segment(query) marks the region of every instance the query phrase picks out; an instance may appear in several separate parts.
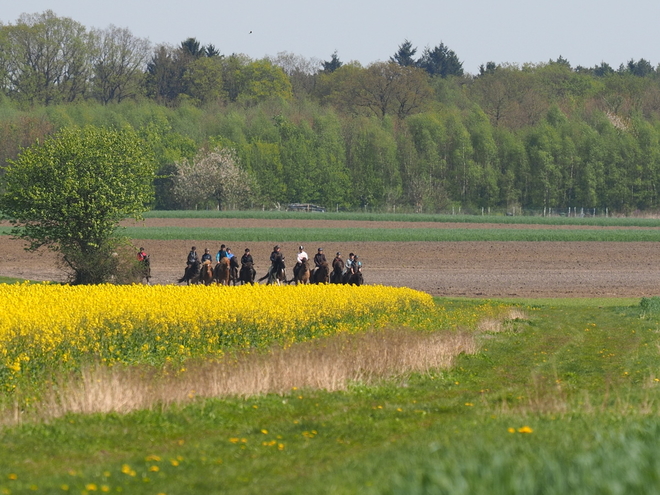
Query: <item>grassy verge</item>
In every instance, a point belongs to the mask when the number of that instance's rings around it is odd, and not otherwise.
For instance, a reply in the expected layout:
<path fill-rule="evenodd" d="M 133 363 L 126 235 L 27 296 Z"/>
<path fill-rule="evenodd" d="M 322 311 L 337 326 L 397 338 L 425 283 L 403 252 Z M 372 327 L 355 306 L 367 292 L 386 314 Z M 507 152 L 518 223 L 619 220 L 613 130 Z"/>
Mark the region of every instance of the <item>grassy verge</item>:
<path fill-rule="evenodd" d="M 409 228 L 402 229 L 356 228 L 339 229 L 335 228 L 197 228 L 175 227 L 128 227 L 121 230 L 123 234 L 133 239 L 174 240 L 188 240 L 192 239 L 216 241 L 231 239 L 235 242 L 259 242 L 263 241 L 282 242 L 375 242 L 466 241 L 518 241 L 531 242 L 544 241 L 565 242 L 569 241 L 648 242 L 660 242 L 660 230 L 634 230 L 526 229 L 465 229 L 455 228 L 447 229 Z"/>
<path fill-rule="evenodd" d="M 124 415 L 72 415 L 46 423 L 4 428 L 0 437 L 0 489 L 8 493 L 104 492 L 188 494 L 193 493 L 262 493 L 265 487 L 272 493 L 651 493 L 658 484 L 660 369 L 658 354 L 660 320 L 655 312 L 642 310 L 638 300 L 575 300 L 569 305 L 564 300 L 527 301 L 518 318 L 501 325 L 485 325 L 475 331 L 481 347 L 478 353 L 461 357 L 453 369 L 411 374 L 369 385 L 356 382 L 346 390 L 333 393 L 309 389 L 242 399 L 202 399 L 185 405 L 151 409 Z M 450 301 L 454 311 L 474 312 L 480 301 Z"/>

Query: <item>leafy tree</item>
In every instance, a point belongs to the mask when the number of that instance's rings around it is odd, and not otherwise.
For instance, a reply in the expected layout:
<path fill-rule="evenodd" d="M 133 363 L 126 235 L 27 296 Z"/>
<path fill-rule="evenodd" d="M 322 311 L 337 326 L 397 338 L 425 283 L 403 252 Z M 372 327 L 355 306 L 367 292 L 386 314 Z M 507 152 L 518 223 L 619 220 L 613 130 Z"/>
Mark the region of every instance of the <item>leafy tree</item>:
<path fill-rule="evenodd" d="M 104 30 L 92 30 L 92 37 L 94 48 L 92 62 L 93 69 L 92 90 L 95 97 L 104 104 L 112 102 L 118 103 L 127 98 L 134 98 L 142 91 L 144 74 L 151 47 L 148 40 L 137 38 L 132 35 L 129 30 L 111 26 Z"/>
<path fill-rule="evenodd" d="M 438 76 L 444 78 L 451 76 L 462 76 L 463 72 L 462 63 L 454 51 L 449 49 L 443 42 L 432 49 L 428 47 L 424 49 L 421 57 L 418 63 L 419 67 L 427 71 L 432 76 Z"/>
<path fill-rule="evenodd" d="M 240 101 L 253 103 L 273 98 L 281 98 L 286 100 L 292 98 L 292 88 L 291 83 L 282 69 L 272 64 L 269 60 L 264 59 L 249 63 L 240 70 L 239 83 L 241 89 L 237 99 Z"/>
<path fill-rule="evenodd" d="M 191 99 L 194 104 L 200 105 L 221 100 L 225 100 L 227 96 L 223 86 L 222 76 L 223 70 L 222 60 L 217 57 L 204 57 L 197 59 L 190 63 L 183 77 L 185 93 Z"/>
<path fill-rule="evenodd" d="M 120 131 L 102 128 L 65 128 L 44 141 L 25 150 L 7 168 L 4 179 L 5 192 L 0 198 L 0 209 L 14 224 L 13 235 L 28 242 L 28 250 L 35 250 L 43 246 L 58 252 L 64 263 L 72 272 L 72 282 L 78 285 L 105 282 L 114 274 L 117 264 L 112 255 L 119 241 L 117 234 L 118 222 L 129 216 L 139 217 L 153 199 L 154 162 L 148 148 L 129 127 Z"/>
<path fill-rule="evenodd" d="M 50 104 L 75 101 L 83 96 L 86 90 L 90 72 L 90 37 L 83 25 L 69 18 L 58 18 L 50 9 L 42 14 L 22 14 L 15 25 L 1 26 L 0 66 L 5 67 L 6 86 L 5 91 L 17 100 L 27 104 Z"/>
<path fill-rule="evenodd" d="M 413 47 L 411 42 L 406 39 L 399 47 L 397 51 L 394 56 L 390 58 L 390 62 L 396 63 L 404 67 L 415 66 L 417 65 L 417 61 L 413 58 L 417 51 L 417 49 Z"/>

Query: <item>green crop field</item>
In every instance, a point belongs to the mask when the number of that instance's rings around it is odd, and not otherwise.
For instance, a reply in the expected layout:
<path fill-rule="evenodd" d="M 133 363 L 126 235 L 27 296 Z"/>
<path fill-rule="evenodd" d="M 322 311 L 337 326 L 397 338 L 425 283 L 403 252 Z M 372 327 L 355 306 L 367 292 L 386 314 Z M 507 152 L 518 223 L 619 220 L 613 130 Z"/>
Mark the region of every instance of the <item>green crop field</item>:
<path fill-rule="evenodd" d="M 410 494 L 415 493 L 478 494 L 656 493 L 660 475 L 660 360 L 660 299 L 579 299 L 492 301 L 498 308 L 515 304 L 516 315 L 501 321 L 486 320 L 468 330 L 477 338 L 478 350 L 461 355 L 453 367 L 403 375 L 370 383 L 355 381 L 342 393 L 310 389 L 293 389 L 286 393 L 223 399 L 196 399 L 177 406 L 157 407 L 127 414 L 70 415 L 49 421 L 5 426 L 0 433 L 0 493 L 71 493 L 119 492 L 135 494 L 290 493 Z M 483 311 L 483 301 L 436 299 L 437 306 L 459 315 L 476 315 Z"/>
<path fill-rule="evenodd" d="M 356 212 L 330 212 L 320 213 L 316 212 L 272 211 L 227 211 L 205 210 L 153 210 L 145 213 L 144 218 L 194 218 L 211 219 L 218 218 L 278 220 L 287 219 L 310 220 L 396 221 L 413 223 L 426 222 L 453 223 L 531 224 L 546 225 L 573 225 L 623 227 L 660 227 L 660 218 L 606 217 L 570 217 L 554 216 L 550 217 L 534 216 L 459 215 L 435 214 L 362 213 Z"/>

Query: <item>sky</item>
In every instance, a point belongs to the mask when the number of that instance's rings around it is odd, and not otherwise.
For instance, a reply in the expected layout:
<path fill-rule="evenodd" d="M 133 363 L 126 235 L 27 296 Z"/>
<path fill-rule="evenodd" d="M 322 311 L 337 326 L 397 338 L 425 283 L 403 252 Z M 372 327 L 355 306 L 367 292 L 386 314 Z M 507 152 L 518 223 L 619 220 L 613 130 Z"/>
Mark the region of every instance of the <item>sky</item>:
<path fill-rule="evenodd" d="M 59 17 L 69 17 L 89 28 L 106 28 L 110 25 L 129 29 L 135 36 L 149 39 L 152 43 L 178 45 L 187 38 L 194 37 L 203 45 L 213 44 L 222 54 L 243 53 L 255 60 L 282 52 L 328 61 L 336 49 L 341 62 L 358 61 L 365 66 L 373 62 L 389 60 L 404 40 L 410 40 L 420 56 L 425 47 L 432 48 L 442 43 L 455 52 L 467 73 L 478 74 L 479 66 L 488 62 L 519 64 L 545 62 L 562 56 L 574 66 L 592 67 L 605 62 L 616 68 L 630 60 L 644 58 L 656 67 L 660 62 L 660 3 L 656 0 L 631 0 L 624 2 L 609 0 L 406 0 L 336 0 L 332 1 L 306 0 L 157 0 L 0 0 L 0 22 L 13 25 L 22 13 L 33 14 L 51 10 Z"/>

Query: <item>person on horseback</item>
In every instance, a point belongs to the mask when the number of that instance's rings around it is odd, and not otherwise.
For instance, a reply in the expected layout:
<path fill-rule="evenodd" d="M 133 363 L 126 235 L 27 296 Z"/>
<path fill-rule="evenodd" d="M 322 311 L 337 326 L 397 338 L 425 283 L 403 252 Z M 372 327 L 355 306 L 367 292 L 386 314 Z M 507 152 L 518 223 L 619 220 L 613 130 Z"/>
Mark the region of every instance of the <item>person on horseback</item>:
<path fill-rule="evenodd" d="M 254 264 L 253 258 L 248 248 L 246 248 L 244 253 L 242 256 L 241 261 L 241 265 L 245 265 L 247 263 Z"/>
<path fill-rule="evenodd" d="M 327 262 L 325 255 L 322 248 L 318 248 L 318 252 L 317 253 L 314 257 L 314 261 L 316 268 L 320 267 L 322 263 Z"/>
<path fill-rule="evenodd" d="M 355 255 L 351 267 L 351 272 L 355 274 L 361 271 L 362 267 L 362 263 L 357 255 Z"/>
<path fill-rule="evenodd" d="M 349 255 L 348 259 L 346 260 L 344 272 L 345 274 L 347 271 L 351 271 L 352 274 L 352 267 L 354 260 L 355 255 L 351 252 Z"/>
<path fill-rule="evenodd" d="M 228 247 L 227 246 L 226 251 L 227 258 L 229 258 L 231 263 L 231 259 L 235 257 L 236 256 L 232 253 L 230 248 Z"/>
<path fill-rule="evenodd" d="M 294 278 L 297 277 L 298 272 L 304 261 L 304 260 L 308 260 L 309 258 L 307 254 L 304 250 L 304 246 L 300 245 L 299 247 L 299 251 L 296 258 L 297 262 L 293 270 L 294 274 Z"/>
<path fill-rule="evenodd" d="M 186 266 L 189 267 L 195 263 L 199 263 L 199 259 L 196 250 L 196 248 L 197 247 L 193 246 L 190 251 L 187 258 Z"/>
<path fill-rule="evenodd" d="M 221 259 L 228 256 L 227 255 L 226 247 L 223 243 L 220 248 L 220 249 L 216 255 L 216 262 L 220 262 Z"/>
<path fill-rule="evenodd" d="M 208 248 L 206 248 L 204 253 L 201 258 L 201 262 L 203 263 L 206 261 L 212 262 L 212 257 Z"/>
<path fill-rule="evenodd" d="M 137 258 L 139 263 L 142 275 L 147 281 L 148 285 L 151 277 L 150 266 L 150 259 L 144 248 L 141 246 L 137 254 Z"/>
<path fill-rule="evenodd" d="M 138 261 L 143 262 L 145 262 L 149 257 L 144 248 L 142 247 L 140 247 L 139 252 L 138 250 L 137 257 Z"/>
<path fill-rule="evenodd" d="M 337 262 L 338 263 L 344 264 L 342 257 L 340 252 L 338 252 L 337 251 L 336 256 L 333 260 L 332 264 L 333 268 Z"/>
<path fill-rule="evenodd" d="M 276 269 L 281 263 L 284 258 L 281 252 L 281 249 L 279 245 L 273 247 L 273 251 L 270 256 L 271 265 L 269 268 L 266 278 L 270 281 L 274 277 Z"/>

